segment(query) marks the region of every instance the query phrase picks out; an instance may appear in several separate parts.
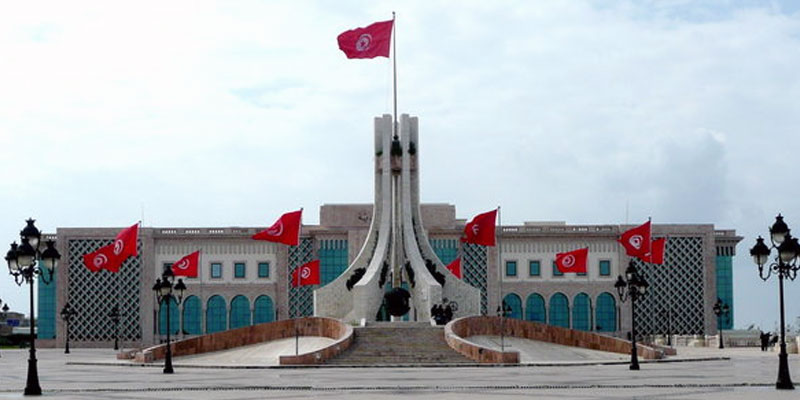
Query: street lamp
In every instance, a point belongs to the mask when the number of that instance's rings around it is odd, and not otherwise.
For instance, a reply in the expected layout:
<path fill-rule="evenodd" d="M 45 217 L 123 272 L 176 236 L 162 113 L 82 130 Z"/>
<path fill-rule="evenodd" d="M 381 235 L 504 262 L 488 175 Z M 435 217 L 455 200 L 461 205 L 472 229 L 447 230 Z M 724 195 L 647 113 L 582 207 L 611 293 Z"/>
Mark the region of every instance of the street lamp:
<path fill-rule="evenodd" d="M 503 300 L 502 305 L 497 307 L 497 315 L 501 317 L 500 323 L 501 325 L 500 333 L 501 343 L 501 353 L 504 353 L 504 323 L 505 319 L 512 313 L 511 307 L 507 304 L 505 300 Z"/>
<path fill-rule="evenodd" d="M 156 293 L 158 305 L 163 303 L 161 302 L 166 302 L 166 320 L 167 342 L 165 361 L 165 365 L 163 373 L 168 374 L 174 373 L 172 365 L 172 355 L 170 339 L 170 333 L 171 329 L 170 322 L 170 307 L 173 300 L 175 301 L 176 305 L 180 305 L 183 298 L 183 292 L 187 289 L 181 278 L 174 284 L 175 277 L 170 268 L 166 270 L 162 273 L 162 277 L 157 279 L 152 289 Z"/>
<path fill-rule="evenodd" d="M 43 283 L 48 284 L 52 281 L 54 268 L 61 256 L 55 248 L 53 240 L 47 240 L 45 249 L 40 252 L 41 242 L 41 233 L 34 225 L 35 220 L 29 218 L 25 227 L 20 233 L 21 244 L 13 243 L 5 258 L 7 262 L 10 274 L 14 277 L 15 283 L 19 286 L 28 282 L 30 289 L 30 345 L 27 380 L 24 395 L 41 395 L 42 391 L 39 384 L 37 362 L 35 350 L 34 282 L 39 275 Z"/>
<path fill-rule="evenodd" d="M 764 268 L 771 254 L 771 248 L 766 245 L 763 238 L 759 236 L 754 247 L 749 250 L 754 261 L 758 266 L 760 278 L 765 281 L 774 273 L 778 276 L 779 285 L 780 317 L 781 328 L 778 378 L 776 384 L 776 389 L 794 389 L 789 370 L 785 339 L 784 286 L 784 279 L 794 280 L 800 267 L 798 260 L 800 256 L 800 245 L 797 238 L 792 237 L 789 228 L 783 220 L 783 216 L 779 214 L 775 222 L 770 229 L 770 238 L 772 245 L 777 251 L 774 261 Z"/>
<path fill-rule="evenodd" d="M 728 317 L 730 310 L 728 304 L 724 303 L 719 297 L 717 301 L 713 307 L 713 311 L 717 318 L 717 326 L 719 333 L 719 344 L 718 349 L 724 349 L 722 330 L 720 321 L 722 316 Z"/>
<path fill-rule="evenodd" d="M 65 323 L 66 327 L 66 331 L 65 354 L 69 354 L 70 352 L 69 346 L 70 330 L 70 324 L 73 318 L 77 315 L 77 311 L 69 305 L 68 301 L 62 309 L 60 313 L 62 319 Z"/>
<path fill-rule="evenodd" d="M 649 286 L 644 277 L 640 275 L 634 264 L 633 260 L 630 260 L 629 264 L 625 272 L 625 279 L 620 275 L 614 286 L 617 290 L 621 302 L 625 303 L 629 297 L 631 301 L 631 339 L 632 341 L 630 370 L 640 370 L 637 351 L 636 342 L 635 303 L 637 299 L 645 295 Z"/>
<path fill-rule="evenodd" d="M 119 350 L 119 344 L 118 346 L 119 338 L 119 324 L 121 316 L 119 309 L 116 304 L 109 313 L 109 317 L 114 325 L 114 350 Z"/>

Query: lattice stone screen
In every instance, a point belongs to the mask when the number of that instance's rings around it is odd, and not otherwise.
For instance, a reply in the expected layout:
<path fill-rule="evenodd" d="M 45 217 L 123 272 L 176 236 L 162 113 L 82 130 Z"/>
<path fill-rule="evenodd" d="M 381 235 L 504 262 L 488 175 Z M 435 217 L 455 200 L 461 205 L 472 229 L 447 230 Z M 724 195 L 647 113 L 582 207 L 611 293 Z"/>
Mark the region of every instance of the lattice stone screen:
<path fill-rule="evenodd" d="M 636 315 L 637 331 L 640 335 L 663 334 L 669 330 L 673 334 L 704 334 L 704 289 L 703 237 L 669 237 L 665 249 L 665 261 L 663 265 L 642 264 L 637 258 L 637 268 L 643 272 L 649 284 L 648 293 L 637 305 Z M 671 324 L 665 311 L 671 309 Z M 626 310 L 630 304 L 625 304 Z"/>
<path fill-rule="evenodd" d="M 317 286 L 311 285 L 292 287 L 292 275 L 296 268 L 312 260 L 313 258 L 313 239 L 305 237 L 300 239 L 298 246 L 289 246 L 288 258 L 289 268 L 287 280 L 289 307 L 289 317 L 294 318 L 313 315 L 313 290 Z"/>
<path fill-rule="evenodd" d="M 468 243 L 463 243 L 462 252 L 463 255 L 462 262 L 463 281 L 481 290 L 481 315 L 487 315 L 488 302 L 487 295 L 487 247 Z"/>
<path fill-rule="evenodd" d="M 114 341 L 114 325 L 108 315 L 114 305 L 118 305 L 122 316 L 119 323 L 119 339 L 125 341 L 141 341 L 142 334 L 140 326 L 140 300 L 141 262 L 139 257 L 131 257 L 123 263 L 118 274 L 103 270 L 95 273 L 89 271 L 83 264 L 83 255 L 111 243 L 112 239 L 106 240 L 68 240 L 68 285 L 67 300 L 77 312 L 75 319 L 71 322 L 70 339 L 80 341 Z M 141 254 L 141 242 L 138 248 Z"/>

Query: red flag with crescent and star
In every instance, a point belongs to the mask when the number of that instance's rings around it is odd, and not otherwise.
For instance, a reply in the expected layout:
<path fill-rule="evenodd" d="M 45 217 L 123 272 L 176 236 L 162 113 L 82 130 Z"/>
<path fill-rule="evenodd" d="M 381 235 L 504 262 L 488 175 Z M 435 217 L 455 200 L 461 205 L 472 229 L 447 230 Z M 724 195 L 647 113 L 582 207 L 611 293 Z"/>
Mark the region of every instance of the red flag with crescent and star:
<path fill-rule="evenodd" d="M 377 57 L 389 57 L 390 53 L 390 47 L 393 24 L 393 20 L 377 22 L 366 27 L 349 30 L 342 33 L 337 37 L 339 47 L 345 54 L 348 59 L 369 59 Z"/>
<path fill-rule="evenodd" d="M 313 260 L 295 269 L 292 273 L 292 286 L 295 287 L 307 285 L 320 285 L 320 260 Z"/>
<path fill-rule="evenodd" d="M 619 241 L 625 249 L 627 255 L 637 257 L 644 261 L 648 261 L 648 253 L 650 252 L 651 236 L 651 222 L 647 220 L 647 222 L 639 226 L 623 232 Z"/>
<path fill-rule="evenodd" d="M 171 268 L 174 276 L 184 276 L 194 278 L 198 276 L 199 259 L 200 251 L 197 251 L 185 256 L 173 264 Z"/>
<path fill-rule="evenodd" d="M 664 263 L 665 248 L 666 238 L 660 238 L 652 241 L 650 251 L 647 255 L 645 261 L 654 264 L 658 264 L 660 265 Z"/>
<path fill-rule="evenodd" d="M 120 257 L 114 254 L 115 245 L 113 243 L 108 245 L 100 247 L 100 248 L 83 256 L 83 264 L 92 272 L 98 272 L 104 269 L 114 273 L 118 272 L 121 264 L 124 260 Z"/>
<path fill-rule="evenodd" d="M 454 260 L 449 264 L 446 267 L 446 269 L 459 279 L 462 279 L 462 277 L 461 262 L 460 257 Z"/>
<path fill-rule="evenodd" d="M 563 273 L 586 273 L 587 271 L 588 247 L 567 252 L 556 254 L 556 264 L 559 271 Z"/>
<path fill-rule="evenodd" d="M 274 224 L 264 231 L 259 232 L 251 237 L 255 240 L 262 240 L 286 244 L 292 246 L 298 245 L 302 216 L 302 208 L 300 210 L 283 214 Z"/>
<path fill-rule="evenodd" d="M 130 256 L 137 256 L 138 254 L 137 246 L 138 242 L 138 233 L 139 223 L 136 224 L 124 229 L 118 233 L 115 239 L 113 249 L 114 255 L 123 261 Z"/>
<path fill-rule="evenodd" d="M 477 215 L 469 222 L 465 226 L 463 234 L 461 238 L 462 242 L 488 246 L 495 246 L 495 232 L 497 209 Z"/>

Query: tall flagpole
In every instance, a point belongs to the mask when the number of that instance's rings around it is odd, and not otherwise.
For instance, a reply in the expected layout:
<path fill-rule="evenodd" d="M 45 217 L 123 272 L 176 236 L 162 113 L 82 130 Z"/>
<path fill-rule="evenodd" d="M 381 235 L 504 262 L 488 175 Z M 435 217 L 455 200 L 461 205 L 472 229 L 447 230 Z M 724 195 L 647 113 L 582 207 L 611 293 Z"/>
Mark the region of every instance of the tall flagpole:
<path fill-rule="evenodd" d="M 501 235 L 496 233 L 498 254 L 498 264 L 497 272 L 498 270 L 499 291 L 498 289 L 499 297 L 499 304 L 498 308 L 500 313 L 500 323 L 501 327 L 500 331 L 501 347 L 501 352 L 504 353 L 504 329 L 505 313 L 506 315 L 503 299 L 503 292 L 502 288 L 503 280 L 502 251 L 502 244 L 500 240 Z M 497 207 L 498 224 L 500 227 L 500 233 L 502 233 L 502 228 L 501 207 Z M 503 355 L 501 354 L 501 363 Z"/>
<path fill-rule="evenodd" d="M 393 17 L 392 21 L 393 21 L 392 43 L 393 47 L 392 55 L 393 65 L 393 120 L 394 118 L 393 129 L 394 139 L 396 140 L 398 137 L 398 133 L 397 104 L 397 76 L 396 71 L 397 67 L 396 60 L 396 28 L 395 11 L 392 12 Z"/>

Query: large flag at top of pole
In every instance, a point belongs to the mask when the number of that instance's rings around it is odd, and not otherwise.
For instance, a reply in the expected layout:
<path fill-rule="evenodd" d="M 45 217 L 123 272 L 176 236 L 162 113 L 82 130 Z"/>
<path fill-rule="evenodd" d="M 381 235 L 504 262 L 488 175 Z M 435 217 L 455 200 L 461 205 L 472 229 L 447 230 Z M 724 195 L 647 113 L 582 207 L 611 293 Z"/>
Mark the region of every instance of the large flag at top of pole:
<path fill-rule="evenodd" d="M 337 37 L 339 47 L 349 59 L 369 59 L 377 57 L 389 57 L 392 32 L 394 21 L 388 20 L 374 23 L 366 27 L 349 30 L 342 33 Z"/>
<path fill-rule="evenodd" d="M 291 246 L 297 246 L 299 243 L 299 238 L 301 226 L 302 214 L 302 207 L 300 210 L 286 213 L 281 216 L 274 224 L 265 230 L 259 232 L 251 237 L 255 240 L 263 240 L 272 242 L 281 243 Z"/>

